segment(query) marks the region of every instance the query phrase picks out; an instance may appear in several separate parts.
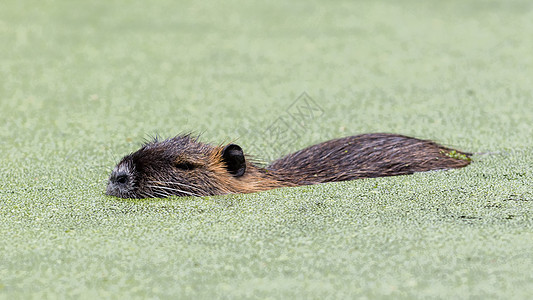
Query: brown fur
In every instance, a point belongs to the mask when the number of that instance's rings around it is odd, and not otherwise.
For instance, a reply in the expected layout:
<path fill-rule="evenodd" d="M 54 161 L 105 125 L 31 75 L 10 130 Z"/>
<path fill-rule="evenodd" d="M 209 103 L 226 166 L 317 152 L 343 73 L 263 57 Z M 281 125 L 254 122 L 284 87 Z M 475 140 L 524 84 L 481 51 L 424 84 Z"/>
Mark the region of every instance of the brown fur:
<path fill-rule="evenodd" d="M 145 145 L 138 151 L 124 157 L 114 169 L 108 183 L 107 194 L 124 198 L 167 197 L 171 195 L 184 196 L 203 196 L 236 193 L 249 193 L 277 188 L 365 178 L 411 174 L 415 172 L 460 168 L 469 164 L 471 154 L 444 147 L 428 140 L 423 140 L 399 135 L 378 133 L 340 138 L 317 144 L 288 155 L 273 162 L 265 168 L 261 168 L 246 160 L 241 148 L 237 145 L 215 146 L 199 142 L 197 138 L 187 135 L 161 141 L 156 140 Z"/>

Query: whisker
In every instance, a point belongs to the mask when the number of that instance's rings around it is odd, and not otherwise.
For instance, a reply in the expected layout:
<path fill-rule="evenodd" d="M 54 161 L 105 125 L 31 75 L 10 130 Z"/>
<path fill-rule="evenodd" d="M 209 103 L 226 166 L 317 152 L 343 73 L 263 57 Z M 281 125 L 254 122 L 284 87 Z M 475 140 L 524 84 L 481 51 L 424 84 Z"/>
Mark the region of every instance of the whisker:
<path fill-rule="evenodd" d="M 147 191 L 144 193 L 150 196 L 150 198 L 166 198 L 168 195 L 168 193 L 166 193 L 163 191 L 159 191 L 152 189 L 151 191 Z"/>
<path fill-rule="evenodd" d="M 153 193 L 151 193 L 147 191 L 145 192 L 142 193 L 144 194 L 140 195 L 144 198 L 156 198 Z"/>
<path fill-rule="evenodd" d="M 187 195 L 198 197 L 200 197 L 200 195 L 192 192 L 185 191 L 180 189 L 164 187 L 160 186 L 154 188 L 158 189 L 156 188 L 167 190 L 171 190 L 169 191 L 183 193 Z"/>
<path fill-rule="evenodd" d="M 202 193 L 202 191 L 200 188 L 190 185 L 182 183 L 177 182 L 163 181 L 146 181 L 149 183 L 156 183 L 160 184 L 162 183 L 172 185 L 180 185 L 184 187 L 195 191 L 199 193 Z M 159 188 L 162 185 L 158 185 Z"/>
<path fill-rule="evenodd" d="M 161 186 L 146 185 L 149 187 L 153 189 L 155 193 L 158 189 L 163 190 L 168 190 L 172 192 L 177 192 L 182 193 L 193 196 L 197 197 L 201 197 L 199 195 L 191 192 L 186 191 L 179 189 L 167 187 Z M 169 195 L 168 192 L 166 192 L 168 196 Z M 164 192 L 165 191 L 158 191 L 160 192 Z"/>
<path fill-rule="evenodd" d="M 154 195 L 160 196 L 157 198 L 166 198 L 170 195 L 167 193 L 165 193 L 161 191 L 154 191 Z"/>

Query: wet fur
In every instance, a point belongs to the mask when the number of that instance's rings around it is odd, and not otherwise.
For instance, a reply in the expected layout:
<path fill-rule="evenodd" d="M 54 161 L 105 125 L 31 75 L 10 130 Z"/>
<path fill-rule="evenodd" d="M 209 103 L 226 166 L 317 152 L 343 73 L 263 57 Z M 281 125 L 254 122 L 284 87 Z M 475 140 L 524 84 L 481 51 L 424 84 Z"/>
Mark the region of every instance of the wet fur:
<path fill-rule="evenodd" d="M 176 196 L 203 196 L 236 193 L 249 193 L 277 188 L 365 178 L 411 174 L 415 172 L 460 168 L 470 164 L 470 153 L 458 151 L 439 145 L 432 141 L 418 139 L 400 135 L 379 133 L 347 137 L 323 142 L 288 155 L 273 162 L 264 169 L 253 164 L 246 157 L 239 146 L 233 144 L 214 146 L 199 142 L 196 137 L 185 135 L 161 141 L 155 140 L 146 144 L 139 150 L 123 158 L 111 173 L 106 194 L 124 198 L 143 198 Z"/>

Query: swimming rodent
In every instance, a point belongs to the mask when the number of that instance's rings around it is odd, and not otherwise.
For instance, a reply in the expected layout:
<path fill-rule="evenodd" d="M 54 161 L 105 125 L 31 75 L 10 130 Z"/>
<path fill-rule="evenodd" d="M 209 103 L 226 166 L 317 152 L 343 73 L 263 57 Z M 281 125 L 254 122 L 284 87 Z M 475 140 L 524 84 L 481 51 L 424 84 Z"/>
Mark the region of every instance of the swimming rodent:
<path fill-rule="evenodd" d="M 233 144 L 216 146 L 200 142 L 196 136 L 183 135 L 161 141 L 155 140 L 147 143 L 139 150 L 124 157 L 111 172 L 106 194 L 123 198 L 161 198 L 173 195 L 182 196 L 203 196 L 255 192 L 278 188 L 366 178 L 411 174 L 415 172 L 459 168 L 469 165 L 471 154 L 442 146 L 434 142 L 400 135 L 381 133 L 373 133 L 335 139 L 311 146 L 276 160 L 263 169 L 250 162 L 240 146 Z"/>

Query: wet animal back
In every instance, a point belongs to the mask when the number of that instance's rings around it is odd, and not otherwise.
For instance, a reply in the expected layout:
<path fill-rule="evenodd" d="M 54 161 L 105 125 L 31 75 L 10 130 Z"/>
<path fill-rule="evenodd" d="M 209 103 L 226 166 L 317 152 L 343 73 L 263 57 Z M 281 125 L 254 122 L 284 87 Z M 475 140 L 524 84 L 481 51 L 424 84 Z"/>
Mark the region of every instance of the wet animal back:
<path fill-rule="evenodd" d="M 431 141 L 391 134 L 363 134 L 365 135 L 354 136 L 337 139 L 314 145 L 286 156 L 273 162 L 268 169 L 281 175 L 286 179 L 298 184 L 307 184 L 387 176 L 411 174 L 415 172 L 456 168 L 464 167 L 469 164 L 469 160 L 459 159 L 449 155 L 451 149 L 439 145 Z M 456 151 L 461 154 L 468 155 L 470 154 Z"/>

